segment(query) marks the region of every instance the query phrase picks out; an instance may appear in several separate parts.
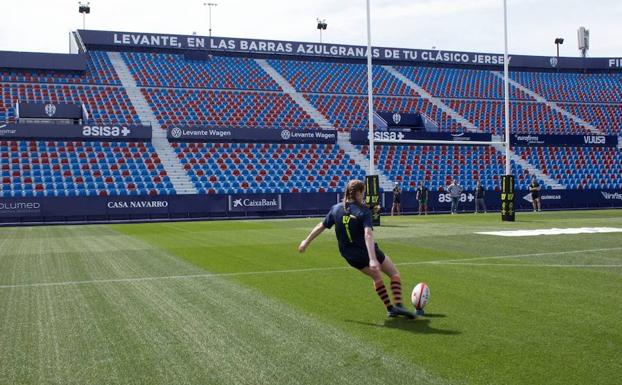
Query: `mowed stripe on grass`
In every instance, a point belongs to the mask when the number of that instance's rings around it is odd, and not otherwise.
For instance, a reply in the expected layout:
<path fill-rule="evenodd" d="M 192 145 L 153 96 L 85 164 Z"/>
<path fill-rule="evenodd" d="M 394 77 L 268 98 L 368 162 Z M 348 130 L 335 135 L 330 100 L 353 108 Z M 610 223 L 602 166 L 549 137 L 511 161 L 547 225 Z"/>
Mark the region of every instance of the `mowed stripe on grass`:
<path fill-rule="evenodd" d="M 0 291 L 0 308 L 5 309 L 0 326 L 0 384 L 127 384 L 134 383 L 157 384 L 309 384 L 444 383 L 439 378 L 430 376 L 407 360 L 393 356 L 379 348 L 305 314 L 279 301 L 220 277 L 207 280 L 168 280 L 123 282 L 84 286 L 16 287 Z M 156 247 L 103 226 L 4 229 L 0 261 L 3 267 L 0 277 L 0 285 L 33 282 L 120 277 L 201 274 L 205 271 L 180 260 Z M 395 373 L 409 373 L 406 378 Z"/>
<path fill-rule="evenodd" d="M 296 246 L 318 219 L 279 221 L 244 221 L 169 223 L 163 231 L 159 225 L 115 226 L 117 230 L 142 239 L 212 272 L 222 274 L 232 273 L 228 278 L 285 302 L 371 344 L 413 363 L 412 373 L 421 367 L 452 381 L 479 384 L 578 384 L 582 383 L 617 384 L 622 362 L 615 361 L 622 339 L 617 323 L 622 316 L 619 295 L 622 289 L 622 270 L 618 268 L 551 268 L 538 265 L 620 265 L 620 234 L 593 234 L 501 240 L 496 237 L 472 234 L 479 230 L 587 226 L 622 226 L 621 211 L 547 213 L 540 215 L 520 215 L 517 223 L 501 223 L 497 215 L 474 215 L 386 218 L 376 232 L 380 247 L 399 263 L 406 294 L 419 279 L 428 282 L 433 290 L 429 316 L 411 323 L 397 323 L 386 320 L 368 278 L 348 268 L 338 255 L 333 234 L 328 232 L 319 237 L 304 255 L 296 253 Z M 505 257 L 488 261 L 501 264 L 522 263 L 534 265 L 528 268 L 450 264 L 454 260 L 487 259 L 498 256 Z M 273 275 L 245 273 L 260 271 L 283 271 Z M 341 264 L 345 269 L 321 269 Z M 289 275 L 286 270 L 298 270 Z"/>

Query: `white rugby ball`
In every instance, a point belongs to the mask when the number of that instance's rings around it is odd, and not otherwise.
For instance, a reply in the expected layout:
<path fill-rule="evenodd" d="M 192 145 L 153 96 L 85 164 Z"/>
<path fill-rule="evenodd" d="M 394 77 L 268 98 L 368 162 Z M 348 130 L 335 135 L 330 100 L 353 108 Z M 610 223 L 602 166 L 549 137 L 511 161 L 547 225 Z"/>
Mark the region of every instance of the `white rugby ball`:
<path fill-rule="evenodd" d="M 414 306 L 417 310 L 422 309 L 426 306 L 429 301 L 430 297 L 430 290 L 427 284 L 423 282 L 419 282 L 415 287 L 412 292 L 411 299 Z"/>

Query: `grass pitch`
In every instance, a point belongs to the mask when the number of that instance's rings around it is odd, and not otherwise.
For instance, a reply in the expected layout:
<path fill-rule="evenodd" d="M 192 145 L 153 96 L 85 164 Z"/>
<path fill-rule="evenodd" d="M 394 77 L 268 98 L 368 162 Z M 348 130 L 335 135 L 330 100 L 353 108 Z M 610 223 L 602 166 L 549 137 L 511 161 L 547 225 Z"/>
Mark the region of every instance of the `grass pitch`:
<path fill-rule="evenodd" d="M 419 280 L 428 282 L 432 294 L 427 317 L 418 320 L 388 319 L 369 279 L 347 266 L 338 254 L 332 230 L 321 235 L 304 255 L 296 252 L 297 245 L 319 219 L 167 223 L 119 225 L 0 228 L 0 384 L 492 384 L 619 384 L 622 372 L 622 233 L 538 236 L 511 238 L 473 234 L 478 231 L 583 227 L 622 227 L 622 211 L 606 211 L 519 214 L 516 223 L 501 223 L 499 214 L 385 218 L 375 234 L 380 246 L 396 262 L 401 272 L 405 295 Z"/>

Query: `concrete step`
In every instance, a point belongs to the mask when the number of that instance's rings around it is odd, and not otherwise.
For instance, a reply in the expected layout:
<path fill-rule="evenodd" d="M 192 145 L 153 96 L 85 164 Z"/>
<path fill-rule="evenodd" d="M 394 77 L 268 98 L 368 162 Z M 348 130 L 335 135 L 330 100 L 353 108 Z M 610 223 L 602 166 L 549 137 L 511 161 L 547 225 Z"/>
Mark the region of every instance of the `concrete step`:
<path fill-rule="evenodd" d="M 512 79 L 508 79 L 508 83 L 512 86 L 520 90 L 529 95 L 537 101 L 546 105 L 555 111 L 563 115 L 576 122 L 588 130 L 592 133 L 602 135 L 604 133 L 594 126 L 584 120 L 564 109 L 555 103 L 547 100 L 546 98 L 534 91 L 524 86 L 520 83 Z M 504 74 L 498 71 L 490 71 L 493 75 L 499 78 L 503 81 L 505 81 Z"/>
<path fill-rule="evenodd" d="M 166 137 L 166 131 L 162 129 L 155 116 L 151 108 L 136 83 L 128 67 L 118 52 L 109 52 L 108 56 L 139 117 L 142 122 L 150 122 L 152 125 L 152 144 L 156 151 L 174 187 L 178 194 L 197 194 L 198 192 L 180 162 L 177 156 Z"/>
<path fill-rule="evenodd" d="M 262 69 L 275 80 L 280 87 L 302 108 L 308 113 L 321 128 L 331 129 L 335 129 L 332 123 L 325 117 L 301 94 L 296 91 L 294 87 L 265 60 L 261 59 L 255 59 Z M 357 148 L 350 143 L 349 137 L 349 133 L 338 133 L 338 137 L 337 142 L 338 146 L 346 152 L 350 158 L 354 160 L 356 164 L 364 170 L 368 170 L 369 166 L 369 159 L 360 153 Z M 393 187 L 393 183 L 379 170 L 374 170 L 379 177 L 380 187 L 387 191 L 391 191 Z"/>
<path fill-rule="evenodd" d="M 391 66 L 383 66 L 384 69 L 398 79 L 443 111 L 467 129 L 473 132 L 483 132 L 459 113 L 448 106 L 440 99 L 433 96 L 422 87 L 396 70 Z M 557 181 L 553 179 L 531 164 L 523 159 L 512 151 L 508 150 L 509 158 L 533 175 L 537 177 L 548 185 L 555 189 L 563 189 L 566 188 Z M 502 145 L 496 144 L 492 146 L 499 152 L 504 155 L 506 154 L 506 148 Z M 493 72 L 497 77 L 499 73 Z"/>

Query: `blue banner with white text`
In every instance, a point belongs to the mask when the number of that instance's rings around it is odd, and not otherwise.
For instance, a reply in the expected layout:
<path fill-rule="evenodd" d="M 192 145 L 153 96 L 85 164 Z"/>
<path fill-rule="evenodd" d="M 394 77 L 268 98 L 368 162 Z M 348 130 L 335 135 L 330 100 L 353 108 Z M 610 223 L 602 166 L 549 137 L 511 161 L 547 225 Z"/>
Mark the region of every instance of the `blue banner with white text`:
<path fill-rule="evenodd" d="M 284 41 L 186 35 L 84 30 L 78 30 L 82 40 L 88 48 L 117 50 L 148 49 L 173 50 L 197 50 L 221 52 L 234 52 L 296 56 L 308 56 L 365 60 L 367 52 L 367 47 L 336 44 Z M 400 48 L 372 47 L 372 57 L 377 60 L 437 64 L 445 64 L 494 68 L 502 68 L 504 61 L 503 54 Z M 522 68 L 583 70 L 622 69 L 622 58 L 592 58 L 543 56 L 509 55 L 509 68 Z"/>
<path fill-rule="evenodd" d="M 19 124 L 10 124 L 0 125 L 0 140 L 44 140 L 48 139 L 55 140 L 76 140 L 99 141 L 151 141 L 152 131 L 151 126 L 133 125 L 124 125 L 120 124 L 112 125 L 89 125 L 55 124 L 37 124 L 31 123 Z"/>
<path fill-rule="evenodd" d="M 63 197 L 26 197 L 0 198 L 0 222 L 8 222 L 56 220 L 82 221 L 91 219 L 102 220 L 112 220 L 174 218 L 259 216 L 264 215 L 278 217 L 293 215 L 323 215 L 339 200 L 340 195 L 336 193 L 277 193 L 272 194 L 239 194 L 227 195 L 221 194 L 191 195 Z M 543 210 L 552 209 L 601 208 L 622 207 L 622 190 L 543 190 L 540 195 Z M 449 212 L 451 200 L 447 192 L 430 191 L 428 199 L 428 211 L 434 213 Z M 401 200 L 402 210 L 406 212 L 416 212 L 419 206 L 413 191 L 403 191 Z M 473 212 L 476 203 L 473 191 L 464 191 L 459 200 L 459 212 Z M 516 193 L 515 203 L 517 210 L 530 210 L 532 205 L 531 192 L 519 189 Z M 485 203 L 489 211 L 498 211 L 500 207 L 500 192 L 488 191 L 485 195 Z M 381 197 L 383 213 L 389 211 L 392 204 L 392 192 L 382 192 Z"/>
<path fill-rule="evenodd" d="M 406 132 L 384 131 L 374 131 L 374 140 L 379 142 L 377 143 L 381 145 L 386 144 L 400 145 L 398 141 L 415 140 L 454 141 L 484 141 L 488 142 L 492 140 L 492 135 L 483 133 L 453 133 L 455 134 L 436 132 Z M 350 136 L 351 143 L 356 144 L 368 144 L 368 131 L 364 130 L 352 130 Z M 398 142 L 398 143 L 382 143 L 387 140 Z"/>
<path fill-rule="evenodd" d="M 592 146 L 615 147 L 618 145 L 618 136 L 598 135 L 591 134 L 585 135 L 551 135 L 529 134 L 511 134 L 510 141 L 512 146 Z"/>
<path fill-rule="evenodd" d="M 337 140 L 337 130 L 315 129 L 285 129 L 263 128 L 253 128 L 239 127 L 235 128 L 209 127 L 192 127 L 174 126 L 167 129 L 167 136 L 170 141 L 187 142 L 219 142 L 268 143 L 319 143 L 334 144 Z"/>

